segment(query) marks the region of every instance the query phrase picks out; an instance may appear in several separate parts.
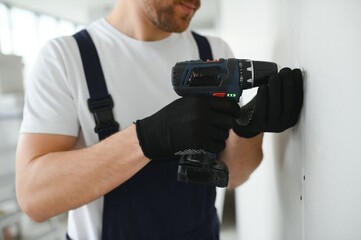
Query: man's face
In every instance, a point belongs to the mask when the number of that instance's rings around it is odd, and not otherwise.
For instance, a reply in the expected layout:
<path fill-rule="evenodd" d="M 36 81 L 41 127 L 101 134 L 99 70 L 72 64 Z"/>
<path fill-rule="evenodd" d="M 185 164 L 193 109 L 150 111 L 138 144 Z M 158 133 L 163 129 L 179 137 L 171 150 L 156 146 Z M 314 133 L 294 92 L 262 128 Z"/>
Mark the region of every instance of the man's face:
<path fill-rule="evenodd" d="M 187 29 L 192 18 L 195 12 L 199 9 L 200 5 L 200 0 L 142 0 L 145 10 L 146 14 L 151 22 L 159 28 L 164 31 L 169 32 L 181 32 Z"/>

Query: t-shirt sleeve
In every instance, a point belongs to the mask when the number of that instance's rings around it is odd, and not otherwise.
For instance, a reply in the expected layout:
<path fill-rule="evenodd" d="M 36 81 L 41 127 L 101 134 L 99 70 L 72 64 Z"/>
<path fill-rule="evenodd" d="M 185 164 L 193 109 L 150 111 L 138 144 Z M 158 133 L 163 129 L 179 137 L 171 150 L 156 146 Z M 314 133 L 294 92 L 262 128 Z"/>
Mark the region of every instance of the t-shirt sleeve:
<path fill-rule="evenodd" d="M 42 133 L 68 135 L 73 136 L 77 136 L 79 131 L 79 124 L 73 95 L 67 83 L 67 76 L 64 61 L 62 57 L 59 39 L 55 39 L 47 43 L 41 50 L 35 63 L 32 71 L 25 81 L 25 102 L 23 114 L 23 119 L 20 130 L 21 133 Z"/>

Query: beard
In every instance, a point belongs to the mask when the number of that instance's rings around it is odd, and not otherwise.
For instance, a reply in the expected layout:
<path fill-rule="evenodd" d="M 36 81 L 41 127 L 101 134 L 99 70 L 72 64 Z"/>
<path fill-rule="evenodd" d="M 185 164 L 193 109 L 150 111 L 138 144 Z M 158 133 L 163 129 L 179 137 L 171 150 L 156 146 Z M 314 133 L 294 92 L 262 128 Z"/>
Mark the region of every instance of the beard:
<path fill-rule="evenodd" d="M 173 0 L 169 1 L 159 0 L 142 0 L 144 4 L 145 11 L 150 21 L 156 26 L 162 30 L 168 32 L 182 32 L 187 29 L 194 14 L 200 7 L 200 0 Z M 195 6 L 194 13 L 177 12 L 175 8 L 176 6 L 182 3 L 187 3 L 191 4 Z"/>

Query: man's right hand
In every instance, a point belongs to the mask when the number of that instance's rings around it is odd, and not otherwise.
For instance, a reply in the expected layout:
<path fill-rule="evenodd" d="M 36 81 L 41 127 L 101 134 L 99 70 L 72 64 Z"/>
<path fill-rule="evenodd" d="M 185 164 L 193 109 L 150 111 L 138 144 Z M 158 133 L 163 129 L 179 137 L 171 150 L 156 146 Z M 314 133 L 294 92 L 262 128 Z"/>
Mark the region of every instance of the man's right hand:
<path fill-rule="evenodd" d="M 190 149 L 201 150 L 214 153 L 221 152 L 225 147 L 225 142 L 229 135 L 229 131 L 232 127 L 234 119 L 240 117 L 240 106 L 235 102 L 227 99 L 199 96 L 187 96 L 176 100 L 165 107 L 156 113 L 146 118 L 136 122 L 136 130 L 140 145 L 145 156 L 151 159 L 160 158 L 170 156 L 178 152 Z"/>

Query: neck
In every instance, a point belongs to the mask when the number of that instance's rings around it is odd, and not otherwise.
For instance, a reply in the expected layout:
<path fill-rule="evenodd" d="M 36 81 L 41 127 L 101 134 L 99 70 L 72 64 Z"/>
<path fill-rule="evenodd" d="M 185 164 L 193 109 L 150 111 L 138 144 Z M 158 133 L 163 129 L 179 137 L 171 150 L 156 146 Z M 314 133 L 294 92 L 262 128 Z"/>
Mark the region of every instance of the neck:
<path fill-rule="evenodd" d="M 139 1 L 134 0 L 130 1 L 119 0 L 110 14 L 106 19 L 110 24 L 121 32 L 132 38 L 142 41 L 155 41 L 163 39 L 167 37 L 172 33 L 166 32 L 162 30 L 157 27 L 149 20 L 141 6 L 140 7 Z"/>

